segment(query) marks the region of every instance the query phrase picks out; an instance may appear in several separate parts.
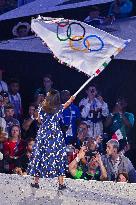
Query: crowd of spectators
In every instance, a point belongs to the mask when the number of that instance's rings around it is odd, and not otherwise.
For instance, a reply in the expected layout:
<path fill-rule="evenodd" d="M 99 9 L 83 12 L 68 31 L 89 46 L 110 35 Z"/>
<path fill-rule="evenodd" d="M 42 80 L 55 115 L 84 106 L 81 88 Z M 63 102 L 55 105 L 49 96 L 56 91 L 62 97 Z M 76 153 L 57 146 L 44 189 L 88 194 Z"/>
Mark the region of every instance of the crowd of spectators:
<path fill-rule="evenodd" d="M 136 172 L 130 160 L 126 157 L 126 153 L 131 149 L 130 142 L 130 131 L 134 124 L 134 114 L 127 112 L 127 100 L 123 97 L 118 97 L 112 110 L 109 112 L 109 107 L 98 90 L 97 86 L 93 84 L 89 84 L 84 93 L 85 97 L 76 105 L 73 103 L 63 111 L 63 115 L 61 116 L 60 125 L 64 136 L 69 167 L 69 172 L 66 173 L 67 177 L 70 177 L 74 179 L 97 180 L 102 180 L 121 182 L 136 182 Z M 27 167 L 38 130 L 40 126 L 40 123 L 37 119 L 37 115 L 38 107 L 43 101 L 48 92 L 55 87 L 52 76 L 50 74 L 46 74 L 43 78 L 43 86 L 36 90 L 33 97 L 33 102 L 29 103 L 27 114 L 25 116 L 22 104 L 22 97 L 19 91 L 20 87 L 18 79 L 11 79 L 8 84 L 2 80 L 3 69 L 0 69 L 0 172 L 13 174 L 14 173 L 21 175 L 27 175 Z M 60 93 L 62 105 L 68 100 L 71 95 L 69 90 L 62 90 Z"/>
<path fill-rule="evenodd" d="M 91 10 L 90 10 L 89 14 L 84 20 L 84 22 L 95 27 L 103 28 L 104 30 L 104 26 L 111 25 L 116 19 L 120 19 L 131 16 L 132 15 L 133 7 L 134 6 L 132 1 L 130 0 L 114 0 L 111 4 L 107 13 L 108 14 L 103 16 L 102 12 L 99 7 L 96 6 L 92 6 Z"/>

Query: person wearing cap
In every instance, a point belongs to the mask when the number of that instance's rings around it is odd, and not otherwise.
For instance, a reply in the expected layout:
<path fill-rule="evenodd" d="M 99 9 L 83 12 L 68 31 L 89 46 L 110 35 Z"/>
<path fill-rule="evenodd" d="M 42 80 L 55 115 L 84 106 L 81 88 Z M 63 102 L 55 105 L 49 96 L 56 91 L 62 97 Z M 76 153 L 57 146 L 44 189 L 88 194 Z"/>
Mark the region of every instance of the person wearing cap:
<path fill-rule="evenodd" d="M 12 30 L 12 32 L 14 36 L 19 38 L 26 37 L 27 37 L 29 33 L 31 28 L 29 23 L 27 22 L 18 22 L 20 23 L 16 23 L 18 24 L 14 26 Z"/>
<path fill-rule="evenodd" d="M 2 77 L 4 70 L 0 68 L 0 92 L 3 91 L 9 92 L 8 91 L 8 87 L 6 82 L 2 80 Z"/>
<path fill-rule="evenodd" d="M 107 172 L 107 177 L 108 181 L 116 181 L 119 173 L 124 172 L 126 172 L 128 174 L 129 182 L 134 183 L 136 183 L 136 171 L 131 162 L 129 159 L 119 152 L 119 142 L 116 140 L 112 139 L 107 142 L 106 155 L 104 155 L 102 156 L 102 160 Z"/>

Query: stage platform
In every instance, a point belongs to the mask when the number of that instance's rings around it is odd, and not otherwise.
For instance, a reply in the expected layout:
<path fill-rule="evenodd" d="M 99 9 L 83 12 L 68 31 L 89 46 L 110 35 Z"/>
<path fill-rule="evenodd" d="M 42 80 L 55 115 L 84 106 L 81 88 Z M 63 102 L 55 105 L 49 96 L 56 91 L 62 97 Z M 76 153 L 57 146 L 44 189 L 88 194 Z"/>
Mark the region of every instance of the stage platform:
<path fill-rule="evenodd" d="M 33 180 L 33 178 L 29 176 L 25 176 L 11 175 L 0 174 L 0 205 L 114 205 L 136 205 L 136 184 L 105 182 L 90 181 L 66 179 L 67 190 L 61 191 L 57 191 L 57 179 L 40 179 L 40 189 L 30 188 L 30 184 Z"/>

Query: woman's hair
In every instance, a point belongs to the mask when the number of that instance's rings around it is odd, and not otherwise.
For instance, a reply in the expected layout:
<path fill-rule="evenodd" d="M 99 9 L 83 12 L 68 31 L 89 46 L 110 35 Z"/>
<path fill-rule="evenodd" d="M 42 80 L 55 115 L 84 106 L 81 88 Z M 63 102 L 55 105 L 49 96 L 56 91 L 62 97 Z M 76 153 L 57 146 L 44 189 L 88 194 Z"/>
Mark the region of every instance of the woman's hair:
<path fill-rule="evenodd" d="M 117 177 L 117 181 L 116 179 L 117 183 L 119 180 L 119 176 L 122 175 L 126 178 L 126 182 L 127 181 L 129 180 L 128 173 L 126 172 L 120 172 Z"/>
<path fill-rule="evenodd" d="M 51 89 L 47 94 L 46 98 L 45 99 L 42 104 L 42 107 L 45 112 L 49 114 L 53 114 L 57 112 L 59 109 L 61 104 L 60 99 L 60 95 L 59 91 L 55 90 L 56 89 Z"/>
<path fill-rule="evenodd" d="M 19 134 L 18 138 L 21 139 L 21 129 L 19 125 L 17 124 L 16 124 L 12 125 L 12 127 L 10 129 L 10 134 L 9 132 L 10 138 L 12 137 L 12 133 L 11 133 L 13 128 L 16 127 L 18 127 L 19 131 Z"/>

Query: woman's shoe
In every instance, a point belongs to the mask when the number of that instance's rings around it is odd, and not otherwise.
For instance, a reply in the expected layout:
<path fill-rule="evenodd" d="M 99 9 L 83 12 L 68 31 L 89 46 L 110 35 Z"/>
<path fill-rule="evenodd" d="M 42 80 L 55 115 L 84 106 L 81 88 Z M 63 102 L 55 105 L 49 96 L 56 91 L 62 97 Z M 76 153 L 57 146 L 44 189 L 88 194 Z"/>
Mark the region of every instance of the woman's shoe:
<path fill-rule="evenodd" d="M 63 185 L 59 184 L 59 186 L 58 190 L 62 190 L 66 189 L 66 185 Z"/>
<path fill-rule="evenodd" d="M 31 183 L 31 187 L 39 189 L 39 184 L 37 183 Z"/>

